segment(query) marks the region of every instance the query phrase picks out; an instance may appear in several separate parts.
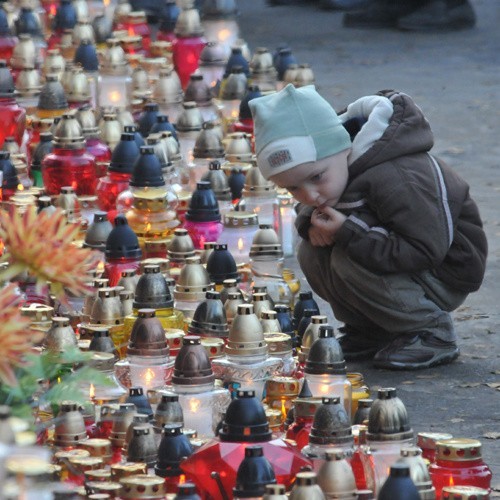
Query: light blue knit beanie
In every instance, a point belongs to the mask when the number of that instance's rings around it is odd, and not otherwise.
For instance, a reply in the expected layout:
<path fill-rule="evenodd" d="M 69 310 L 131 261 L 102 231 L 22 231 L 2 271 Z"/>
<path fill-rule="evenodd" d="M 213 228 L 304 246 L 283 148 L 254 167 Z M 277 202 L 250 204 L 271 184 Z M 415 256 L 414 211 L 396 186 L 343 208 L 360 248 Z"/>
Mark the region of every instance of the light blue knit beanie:
<path fill-rule="evenodd" d="M 348 133 L 343 126 L 335 111 L 325 99 L 318 94 L 313 85 L 296 88 L 290 84 L 279 92 L 251 100 L 249 104 L 254 120 L 255 145 L 258 166 L 266 179 L 303 163 L 312 162 L 338 153 L 351 147 L 351 141 Z"/>

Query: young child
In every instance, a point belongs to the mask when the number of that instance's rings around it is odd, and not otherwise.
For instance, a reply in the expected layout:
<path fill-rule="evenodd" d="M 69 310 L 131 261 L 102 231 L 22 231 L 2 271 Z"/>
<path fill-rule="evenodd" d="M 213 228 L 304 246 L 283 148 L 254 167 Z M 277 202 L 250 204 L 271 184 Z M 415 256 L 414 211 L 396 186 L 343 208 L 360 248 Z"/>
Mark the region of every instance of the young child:
<path fill-rule="evenodd" d="M 297 89 L 289 84 L 283 91 L 249 101 L 254 119 L 257 162 L 264 177 L 289 190 L 299 203 L 296 225 L 302 240 L 298 250 L 299 263 L 312 289 L 330 304 L 336 318 L 344 323 L 339 340 L 347 360 L 373 357 L 375 367 L 391 369 L 419 369 L 450 362 L 460 355 L 450 312 L 462 304 L 468 294 L 478 289 L 483 279 L 487 250 L 487 244 L 477 206 L 469 195 L 469 185 L 450 168 L 429 153 L 433 145 L 433 136 L 428 122 L 411 98 L 403 93 L 388 91 L 356 100 L 339 116 L 311 85 Z"/>

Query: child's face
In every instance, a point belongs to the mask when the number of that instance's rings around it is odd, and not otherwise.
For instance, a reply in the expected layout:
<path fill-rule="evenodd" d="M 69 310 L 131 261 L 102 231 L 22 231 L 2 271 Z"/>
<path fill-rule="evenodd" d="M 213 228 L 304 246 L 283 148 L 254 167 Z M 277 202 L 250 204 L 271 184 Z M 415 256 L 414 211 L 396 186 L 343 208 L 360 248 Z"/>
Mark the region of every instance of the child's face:
<path fill-rule="evenodd" d="M 306 205 L 318 208 L 325 206 L 335 207 L 344 191 L 348 181 L 348 163 L 347 159 L 350 149 L 314 162 L 301 164 L 291 169 L 272 176 L 270 179 L 280 187 L 288 190 L 294 197 L 297 201 Z"/>

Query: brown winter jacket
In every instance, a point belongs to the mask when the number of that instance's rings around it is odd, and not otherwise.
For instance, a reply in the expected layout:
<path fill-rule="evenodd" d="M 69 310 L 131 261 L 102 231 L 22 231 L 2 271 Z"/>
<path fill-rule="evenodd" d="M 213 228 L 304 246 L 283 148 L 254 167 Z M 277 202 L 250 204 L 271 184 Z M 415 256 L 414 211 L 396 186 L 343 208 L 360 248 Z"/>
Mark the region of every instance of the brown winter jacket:
<path fill-rule="evenodd" d="M 478 289 L 483 279 L 487 252 L 487 242 L 477 206 L 470 197 L 468 184 L 445 164 L 429 154 L 433 144 L 433 137 L 429 124 L 418 107 L 408 95 L 394 92 L 386 92 L 377 95 L 365 97 L 351 104 L 339 118 L 345 123 L 354 119 L 364 123 L 354 138 L 350 159 L 348 184 L 336 208 L 348 217 L 336 235 L 336 244 L 344 248 L 350 258 L 374 272 L 382 273 L 415 272 L 430 270 L 440 279 L 452 287 L 465 292 L 471 292 Z M 301 236 L 307 238 L 312 208 L 301 206 L 296 224 Z"/>

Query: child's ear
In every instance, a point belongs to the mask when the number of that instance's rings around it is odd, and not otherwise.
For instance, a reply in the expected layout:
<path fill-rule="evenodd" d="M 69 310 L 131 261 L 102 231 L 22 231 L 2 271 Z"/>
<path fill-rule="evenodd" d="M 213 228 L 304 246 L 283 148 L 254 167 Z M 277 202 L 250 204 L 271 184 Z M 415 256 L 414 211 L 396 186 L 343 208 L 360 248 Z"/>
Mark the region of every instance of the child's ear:
<path fill-rule="evenodd" d="M 364 124 L 365 122 L 366 124 L 367 119 L 363 117 L 354 117 L 347 120 L 347 121 L 343 123 L 344 128 L 346 129 L 350 136 L 351 141 L 353 141 L 356 136 L 361 129 Z"/>

